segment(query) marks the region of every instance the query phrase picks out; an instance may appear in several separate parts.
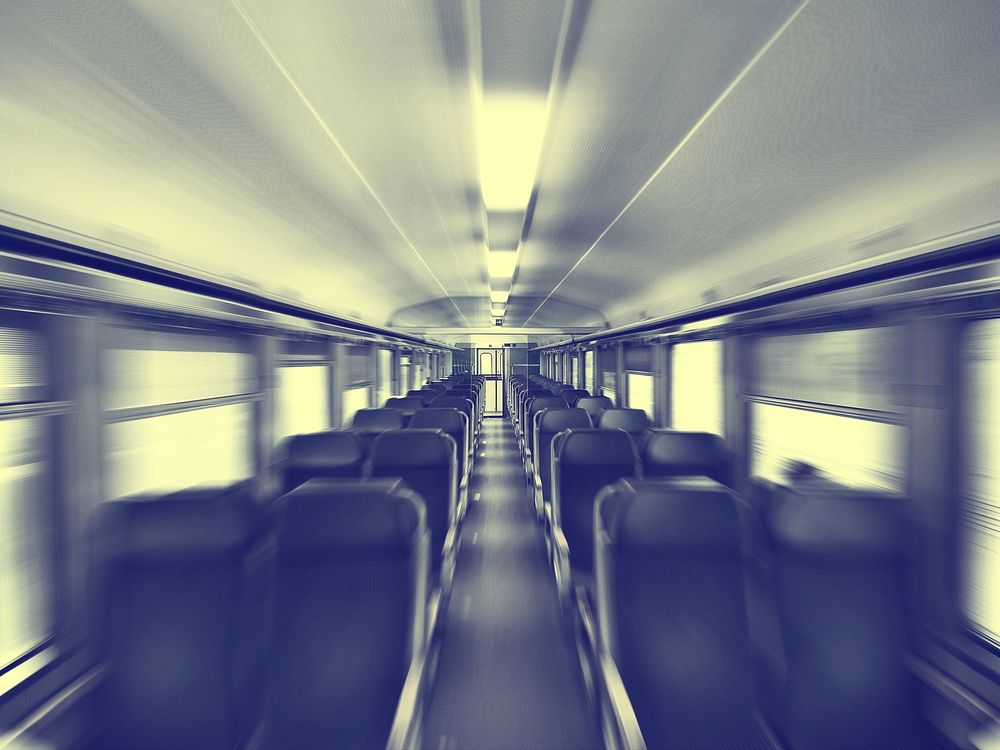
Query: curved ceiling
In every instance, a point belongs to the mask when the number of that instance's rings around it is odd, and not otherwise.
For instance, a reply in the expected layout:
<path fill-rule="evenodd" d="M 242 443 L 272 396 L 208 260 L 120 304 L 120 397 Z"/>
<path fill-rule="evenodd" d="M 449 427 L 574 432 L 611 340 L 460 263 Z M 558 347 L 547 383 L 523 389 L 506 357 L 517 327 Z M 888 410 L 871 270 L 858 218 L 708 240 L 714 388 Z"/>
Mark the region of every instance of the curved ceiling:
<path fill-rule="evenodd" d="M 505 326 L 596 326 L 632 322 L 892 252 L 909 252 L 972 230 L 998 232 L 1000 197 L 1000 6 L 993 0 L 942 3 L 938 0 L 650 0 L 625 3 L 535 0 L 204 0 L 192 4 L 153 0 L 8 0 L 0 6 L 4 75 L 0 77 L 0 223 L 44 233 L 62 230 L 116 252 L 378 323 L 419 326 L 484 325 L 490 292 L 486 247 L 519 249 Z M 483 99 L 512 93 L 545 103 L 537 134 L 541 152 L 523 207 L 484 206 L 482 184 Z"/>

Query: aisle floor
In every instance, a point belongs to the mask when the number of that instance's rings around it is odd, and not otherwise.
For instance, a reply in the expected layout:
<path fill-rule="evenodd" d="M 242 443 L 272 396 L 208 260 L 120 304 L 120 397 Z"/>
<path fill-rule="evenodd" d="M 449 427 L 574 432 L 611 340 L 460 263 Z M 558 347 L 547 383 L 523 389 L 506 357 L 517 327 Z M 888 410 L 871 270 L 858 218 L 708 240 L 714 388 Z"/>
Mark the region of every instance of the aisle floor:
<path fill-rule="evenodd" d="M 443 620 L 443 638 L 435 688 L 424 730 L 424 745 L 430 750 L 504 750 L 546 748 L 597 748 L 602 746 L 589 708 L 575 647 L 562 617 L 553 576 L 548 564 L 543 533 L 537 522 L 527 489 L 514 433 L 509 421 L 487 418 L 470 491 L 470 509 L 462 530 L 462 542 L 451 599 Z"/>

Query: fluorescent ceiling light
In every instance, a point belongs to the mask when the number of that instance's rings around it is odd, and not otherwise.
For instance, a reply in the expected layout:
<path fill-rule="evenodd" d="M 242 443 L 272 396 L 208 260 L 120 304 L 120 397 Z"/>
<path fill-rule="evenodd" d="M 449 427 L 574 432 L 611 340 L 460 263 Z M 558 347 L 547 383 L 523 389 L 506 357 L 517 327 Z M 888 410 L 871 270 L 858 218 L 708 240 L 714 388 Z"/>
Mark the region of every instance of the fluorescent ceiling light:
<path fill-rule="evenodd" d="M 493 304 L 491 307 L 492 317 L 501 317 L 505 314 L 506 305 L 502 304 Z"/>
<path fill-rule="evenodd" d="M 479 116 L 479 159 L 482 194 L 485 205 L 491 211 L 522 211 L 527 207 L 534 184 L 545 131 L 546 103 L 544 96 L 521 93 L 485 94 Z"/>
<path fill-rule="evenodd" d="M 494 303 L 506 303 L 508 300 L 510 292 L 509 290 L 491 290 L 491 301 Z"/>
<path fill-rule="evenodd" d="M 517 261 L 517 251 L 496 251 L 488 253 L 488 265 L 490 277 L 505 278 L 509 278 L 513 277 Z"/>

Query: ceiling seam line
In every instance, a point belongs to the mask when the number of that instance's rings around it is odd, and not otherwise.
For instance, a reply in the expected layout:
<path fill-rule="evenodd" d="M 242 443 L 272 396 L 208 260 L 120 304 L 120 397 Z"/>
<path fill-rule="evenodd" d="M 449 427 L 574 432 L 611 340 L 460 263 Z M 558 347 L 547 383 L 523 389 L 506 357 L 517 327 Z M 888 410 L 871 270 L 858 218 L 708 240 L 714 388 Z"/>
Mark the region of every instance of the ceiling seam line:
<path fill-rule="evenodd" d="M 471 325 L 440 280 L 430 267 L 419 251 L 392 215 L 384 203 L 347 152 L 286 67 L 280 60 L 275 52 L 246 10 L 242 7 L 238 0 L 230 0 L 231 4 L 272 61 L 329 139 L 370 194 L 400 236 L 421 262 L 455 308 L 467 325 Z"/>
<path fill-rule="evenodd" d="M 526 325 L 597 246 L 608 233 L 667 167 L 721 105 L 799 16 L 812 0 L 804 0 L 732 80 L 700 117 L 635 194 L 563 277 L 553 288 L 525 321 Z"/>

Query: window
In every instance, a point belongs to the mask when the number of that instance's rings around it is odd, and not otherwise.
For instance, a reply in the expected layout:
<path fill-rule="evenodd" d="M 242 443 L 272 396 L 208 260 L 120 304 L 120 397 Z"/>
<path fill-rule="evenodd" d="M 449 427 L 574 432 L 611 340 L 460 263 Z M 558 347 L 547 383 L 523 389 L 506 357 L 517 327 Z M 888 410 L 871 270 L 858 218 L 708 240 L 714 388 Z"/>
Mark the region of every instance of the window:
<path fill-rule="evenodd" d="M 411 388 L 410 383 L 411 361 L 410 355 L 406 354 L 399 357 L 400 365 L 400 381 L 397 386 L 395 395 L 399 396 L 404 394 Z"/>
<path fill-rule="evenodd" d="M 199 484 L 227 484 L 253 475 L 253 417 L 257 395 L 253 357 L 235 339 L 198 333 L 182 333 L 114 328 L 104 354 L 104 396 L 107 424 L 106 497 L 114 498 L 136 493 L 163 493 Z"/>
<path fill-rule="evenodd" d="M 966 373 L 965 420 L 968 426 L 964 488 L 961 499 L 962 577 L 960 588 L 961 606 L 973 629 L 996 645 L 1000 646 L 1000 472 L 996 459 L 1000 452 L 1000 320 L 988 320 L 970 325 L 965 351 Z"/>
<path fill-rule="evenodd" d="M 751 474 L 777 482 L 786 482 L 789 467 L 802 462 L 838 483 L 902 493 L 904 482 L 906 433 L 894 402 L 894 390 L 898 380 L 895 370 L 901 358 L 901 338 L 896 328 L 872 328 L 776 336 L 761 340 L 756 349 L 757 371 L 751 414 Z"/>
<path fill-rule="evenodd" d="M 10 408 L 0 421 L 0 583 L 0 670 L 43 642 L 52 631 L 55 613 L 55 570 L 53 564 L 56 545 L 53 489 L 50 485 L 53 432 L 59 417 L 42 415 L 37 412 L 49 398 L 47 345 L 43 336 L 34 331 L 0 326 L 0 403 Z"/>
<path fill-rule="evenodd" d="M 393 376 L 392 363 L 393 355 L 391 350 L 385 349 L 379 349 L 377 356 L 377 401 L 378 405 L 384 405 L 387 400 L 393 396 Z"/>
<path fill-rule="evenodd" d="M 651 421 L 655 419 L 654 406 L 654 380 L 653 375 L 647 373 L 625 372 L 626 382 L 627 404 L 628 408 L 642 409 L 649 417 Z"/>
<path fill-rule="evenodd" d="M 329 366 L 323 365 L 280 366 L 276 370 L 276 423 L 274 436 L 276 441 L 288 436 L 321 431 L 329 426 Z"/>
<path fill-rule="evenodd" d="M 709 432 L 720 435 L 724 435 L 723 406 L 724 393 L 723 384 L 722 342 L 717 340 L 710 340 L 676 344 L 671 347 L 671 379 L 670 417 L 671 427 L 676 430 Z"/>
<path fill-rule="evenodd" d="M 806 463 L 828 477 L 846 485 L 872 487 L 889 491 L 901 491 L 903 478 L 904 429 L 898 425 L 851 418 L 838 415 L 758 403 L 753 403 L 751 415 L 753 430 L 751 453 L 751 470 L 753 475 L 779 483 L 787 482 L 786 470 L 796 462 Z"/>
<path fill-rule="evenodd" d="M 573 388 L 577 388 L 580 382 L 579 373 L 579 360 L 578 356 L 573 356 L 571 360 L 571 366 L 569 382 Z"/>
<path fill-rule="evenodd" d="M 587 350 L 584 356 L 584 366 L 585 370 L 584 377 L 585 389 L 593 396 L 595 384 L 594 355 L 594 350 Z"/>
<path fill-rule="evenodd" d="M 370 390 L 367 385 L 363 385 L 344 389 L 342 396 L 342 409 L 343 413 L 342 422 L 343 426 L 347 427 L 351 425 L 354 415 L 361 409 L 369 407 L 369 396 Z"/>

